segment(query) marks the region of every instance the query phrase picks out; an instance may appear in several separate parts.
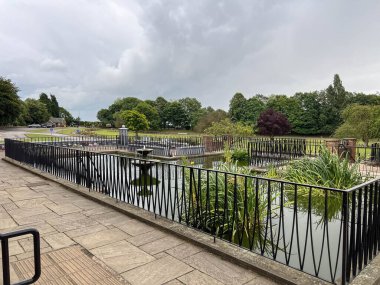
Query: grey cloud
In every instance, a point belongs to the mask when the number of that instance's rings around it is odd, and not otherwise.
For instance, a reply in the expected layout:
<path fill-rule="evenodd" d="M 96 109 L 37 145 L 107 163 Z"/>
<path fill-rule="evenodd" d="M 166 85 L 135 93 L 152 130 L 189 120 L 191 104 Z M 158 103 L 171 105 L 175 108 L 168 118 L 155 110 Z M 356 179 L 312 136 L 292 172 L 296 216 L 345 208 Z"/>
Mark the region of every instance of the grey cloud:
<path fill-rule="evenodd" d="M 110 104 L 118 97 L 131 96 L 147 99 L 163 96 L 173 99 L 189 96 L 199 98 L 203 104 L 220 108 L 228 108 L 228 101 L 235 92 L 240 91 L 246 95 L 279 93 L 291 95 L 295 92 L 321 89 L 330 84 L 334 73 L 339 73 L 347 90 L 376 92 L 380 78 L 378 57 L 380 48 L 378 33 L 380 22 L 376 20 L 380 12 L 380 3 L 374 0 L 365 2 L 301 0 L 281 1 L 187 1 L 183 0 L 153 1 L 81 0 L 53 1 L 12 1 L 0 0 L 0 53 L 5 56 L 0 57 L 0 75 L 12 78 L 22 90 L 21 95 L 34 97 L 43 92 L 56 94 L 63 106 L 86 119 L 95 119 L 97 110 Z"/>
<path fill-rule="evenodd" d="M 66 69 L 66 65 L 62 60 L 58 59 L 55 59 L 47 58 L 43 60 L 42 61 L 40 64 L 41 69 L 47 71 L 63 71 Z"/>

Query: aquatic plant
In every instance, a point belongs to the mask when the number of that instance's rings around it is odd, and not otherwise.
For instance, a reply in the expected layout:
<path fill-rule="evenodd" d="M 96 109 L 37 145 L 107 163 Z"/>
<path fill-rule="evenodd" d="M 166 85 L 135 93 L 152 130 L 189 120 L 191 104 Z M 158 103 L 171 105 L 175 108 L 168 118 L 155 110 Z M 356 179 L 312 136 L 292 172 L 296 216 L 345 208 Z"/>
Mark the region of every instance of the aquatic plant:
<path fill-rule="evenodd" d="M 248 163 L 249 161 L 249 157 L 247 149 L 243 149 L 237 148 L 232 150 L 232 155 L 231 157 L 233 161 L 238 162 L 239 165 L 243 165 Z"/>
<path fill-rule="evenodd" d="M 292 162 L 281 171 L 274 169 L 270 169 L 267 174 L 267 178 L 276 178 L 300 184 L 304 184 L 339 189 L 348 189 L 363 182 L 365 179 L 362 175 L 359 169 L 359 164 L 351 164 L 348 157 L 340 157 L 336 154 L 331 153 L 326 147 L 321 147 L 319 155 L 315 158 L 305 158 L 298 160 Z M 319 224 L 326 220 L 338 219 L 341 213 L 342 207 L 342 193 L 338 191 L 327 190 L 316 187 L 302 186 L 299 185 L 296 189 L 290 184 L 285 187 L 285 193 L 290 207 L 297 199 L 297 206 L 299 210 L 306 212 L 310 211 L 317 217 L 316 222 Z"/>
<path fill-rule="evenodd" d="M 261 251 L 269 250 L 270 244 L 268 241 L 268 232 L 273 225 L 272 223 L 276 217 L 276 209 L 273 203 L 279 192 L 273 191 L 268 193 L 268 182 L 259 178 L 248 176 L 252 173 L 248 167 L 240 167 L 236 163 L 226 162 L 220 164 L 218 168 L 219 172 L 211 171 L 198 171 L 191 168 L 185 168 L 185 178 L 186 182 L 183 200 L 186 201 L 186 210 L 183 216 L 187 223 L 197 228 L 201 229 L 238 244 L 243 244 L 247 247 L 251 248 L 260 248 Z"/>
<path fill-rule="evenodd" d="M 323 147 L 320 151 L 319 155 L 315 158 L 305 158 L 291 162 L 290 165 L 285 168 L 281 176 L 285 179 L 293 182 L 340 189 L 348 189 L 363 182 L 363 177 L 360 172 L 358 164 L 351 164 L 347 157 L 340 157 Z"/>

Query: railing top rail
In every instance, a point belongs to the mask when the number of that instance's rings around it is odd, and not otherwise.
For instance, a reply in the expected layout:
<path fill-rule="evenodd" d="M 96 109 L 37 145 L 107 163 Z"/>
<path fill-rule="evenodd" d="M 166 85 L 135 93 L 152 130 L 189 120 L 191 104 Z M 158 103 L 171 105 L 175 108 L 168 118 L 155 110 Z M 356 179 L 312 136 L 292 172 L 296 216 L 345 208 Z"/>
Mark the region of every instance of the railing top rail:
<path fill-rule="evenodd" d="M 364 187 L 368 186 L 378 181 L 380 181 L 380 178 L 378 177 L 376 178 L 375 178 L 360 184 L 346 190 L 344 191 L 347 192 L 352 192 Z"/>

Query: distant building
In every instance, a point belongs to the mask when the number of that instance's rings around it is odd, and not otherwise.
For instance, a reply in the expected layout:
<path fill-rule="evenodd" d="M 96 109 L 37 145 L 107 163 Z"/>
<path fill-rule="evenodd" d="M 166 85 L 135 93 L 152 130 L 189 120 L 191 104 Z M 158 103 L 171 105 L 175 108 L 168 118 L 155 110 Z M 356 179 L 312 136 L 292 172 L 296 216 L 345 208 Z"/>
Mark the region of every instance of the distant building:
<path fill-rule="evenodd" d="M 66 123 L 65 118 L 60 118 L 50 117 L 49 121 L 46 123 L 51 124 L 56 127 L 66 127 Z"/>

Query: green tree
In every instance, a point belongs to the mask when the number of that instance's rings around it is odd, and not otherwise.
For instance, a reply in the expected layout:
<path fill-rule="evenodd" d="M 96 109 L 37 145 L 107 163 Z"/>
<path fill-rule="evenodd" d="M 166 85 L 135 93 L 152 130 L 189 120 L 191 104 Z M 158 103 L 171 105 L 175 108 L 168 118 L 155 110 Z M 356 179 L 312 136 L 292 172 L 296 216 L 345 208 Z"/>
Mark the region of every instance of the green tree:
<path fill-rule="evenodd" d="M 230 101 L 229 108 L 229 115 L 232 121 L 235 122 L 239 121 L 243 121 L 245 112 L 246 99 L 243 94 L 239 93 L 236 93 L 232 98 Z"/>
<path fill-rule="evenodd" d="M 129 130 L 135 131 L 137 137 L 139 131 L 147 130 L 149 127 L 149 123 L 145 115 L 138 112 L 139 111 L 133 110 L 126 110 L 128 111 L 124 111 L 120 112 L 119 116 L 123 121 L 126 126 Z"/>
<path fill-rule="evenodd" d="M 47 122 L 50 116 L 50 115 L 47 108 L 45 104 L 38 100 L 32 99 L 26 99 L 25 102 L 26 107 L 27 111 L 26 123 L 30 124 L 31 123 L 39 123 L 39 124 Z"/>
<path fill-rule="evenodd" d="M 212 107 L 211 110 L 205 110 L 204 114 L 202 115 L 198 121 L 196 126 L 195 126 L 194 130 L 198 132 L 202 132 L 206 129 L 210 127 L 211 127 L 212 123 L 220 122 L 222 120 L 228 118 L 228 113 L 223 110 L 220 109 L 216 110 L 212 110 Z"/>
<path fill-rule="evenodd" d="M 97 119 L 104 125 L 110 124 L 114 125 L 114 120 L 113 113 L 108 109 L 102 109 L 98 111 L 97 115 Z"/>
<path fill-rule="evenodd" d="M 74 121 L 74 118 L 71 113 L 64 108 L 63 107 L 59 107 L 59 112 L 58 117 L 63 118 L 65 119 L 66 123 L 67 126 L 71 125 Z"/>
<path fill-rule="evenodd" d="M 155 108 L 157 107 L 157 105 L 155 101 L 153 100 L 148 100 L 150 99 L 143 101 L 144 102 L 150 105 Z"/>
<path fill-rule="evenodd" d="M 265 104 L 261 95 L 259 95 L 246 99 L 242 93 L 236 93 L 230 101 L 229 115 L 232 121 L 235 122 L 239 121 L 244 122 L 253 126 L 255 125 L 260 114 L 265 108 Z"/>
<path fill-rule="evenodd" d="M 78 126 L 82 125 L 81 124 L 81 119 L 78 115 L 78 117 L 74 118 L 73 124 L 77 125 Z"/>
<path fill-rule="evenodd" d="M 346 107 L 349 100 L 349 93 L 345 90 L 338 74 L 335 74 L 333 84 L 328 86 L 328 88 L 323 92 L 321 92 L 321 98 L 320 98 L 322 114 L 323 114 L 323 127 L 320 133 L 327 134 L 332 134 L 342 122 L 340 114 L 342 110 Z"/>
<path fill-rule="evenodd" d="M 166 123 L 166 126 L 183 129 L 183 128 L 187 127 L 189 122 L 189 118 L 182 104 L 177 101 L 172 101 L 174 102 L 168 102 L 164 110 L 163 119 Z"/>
<path fill-rule="evenodd" d="M 322 108 L 319 100 L 320 96 L 319 92 L 316 91 L 314 92 L 296 93 L 294 97 L 295 102 L 293 102 L 294 109 L 290 118 L 290 124 L 291 122 L 293 132 L 303 135 L 315 135 L 321 133 L 321 126 L 325 120 L 322 113 Z"/>
<path fill-rule="evenodd" d="M 151 105 L 147 103 L 142 101 L 133 109 L 137 111 L 140 113 L 145 115 L 149 122 L 149 125 L 151 129 L 155 130 L 159 129 L 160 125 L 160 121 L 159 114 L 156 108 Z"/>
<path fill-rule="evenodd" d="M 5 125 L 14 123 L 16 119 L 20 116 L 22 109 L 22 102 L 19 97 L 17 93 L 19 90 L 10 79 L 6 79 L 0 76 L 0 125 Z"/>
<path fill-rule="evenodd" d="M 51 102 L 47 94 L 45 93 L 41 93 L 39 96 L 39 101 L 44 104 L 45 104 L 45 105 L 49 112 L 50 113 L 51 106 Z"/>
<path fill-rule="evenodd" d="M 352 93 L 350 97 L 349 95 L 349 102 L 350 104 L 369 105 L 380 105 L 380 98 L 379 94 L 367 94 L 369 95 L 362 93 Z"/>
<path fill-rule="evenodd" d="M 297 113 L 297 108 L 301 108 L 300 107 L 297 101 L 294 97 L 289 97 L 285 95 L 273 95 L 268 98 L 268 100 L 266 106 L 269 110 L 269 108 L 286 115 L 290 122 L 296 119 Z"/>
<path fill-rule="evenodd" d="M 25 102 L 21 101 L 21 109 L 20 114 L 15 121 L 15 125 L 19 126 L 23 126 L 27 125 L 26 120 L 28 116 L 28 111 Z"/>
<path fill-rule="evenodd" d="M 155 104 L 159 115 L 160 121 L 160 127 L 165 129 L 167 126 L 167 116 L 165 112 L 165 111 L 167 107 L 170 103 L 165 99 L 162 97 L 157 97 L 155 101 Z"/>
<path fill-rule="evenodd" d="M 333 85 L 329 85 L 329 86 L 326 90 L 326 95 L 329 102 L 332 106 L 338 109 L 343 109 L 347 103 L 349 98 L 348 97 L 348 91 L 347 93 L 338 74 L 334 75 Z"/>
<path fill-rule="evenodd" d="M 265 110 L 265 105 L 262 100 L 261 100 L 257 97 L 253 97 L 246 100 L 246 103 L 243 109 L 242 120 L 244 122 L 253 125 L 255 125 L 259 116 L 261 112 Z"/>
<path fill-rule="evenodd" d="M 352 137 L 362 139 L 366 146 L 368 144 L 370 139 L 379 138 L 380 136 L 380 106 L 370 106 L 354 104 L 346 107 L 342 112 L 342 116 L 344 123 L 336 130 L 335 135 L 340 138 L 347 137 Z"/>
<path fill-rule="evenodd" d="M 46 93 L 41 93 L 39 97 L 39 101 L 45 105 L 51 117 L 59 117 L 59 105 L 55 95 L 50 94 L 50 99 Z"/>
<path fill-rule="evenodd" d="M 135 108 L 141 101 L 140 99 L 133 97 L 124 97 L 126 98 L 116 99 L 114 102 L 108 109 L 110 110 L 112 114 L 114 114 L 121 111 L 127 110 L 131 110 Z"/>
<path fill-rule="evenodd" d="M 202 113 L 201 108 L 202 110 L 202 106 L 200 102 L 195 98 L 185 97 L 187 98 L 180 99 L 179 102 L 182 106 L 188 120 L 186 124 L 185 128 L 189 128 L 192 129 L 197 123 Z"/>
<path fill-rule="evenodd" d="M 229 118 L 225 118 L 227 119 L 224 119 L 219 122 L 213 122 L 211 126 L 209 128 L 205 129 L 205 133 L 212 135 L 223 135 L 242 136 L 249 136 L 253 135 L 253 131 L 252 127 L 241 122 L 235 122 L 237 123 L 232 122 Z"/>
<path fill-rule="evenodd" d="M 51 104 L 50 109 L 50 113 L 52 117 L 60 117 L 60 108 L 57 100 L 55 95 L 50 94 L 50 100 Z"/>

